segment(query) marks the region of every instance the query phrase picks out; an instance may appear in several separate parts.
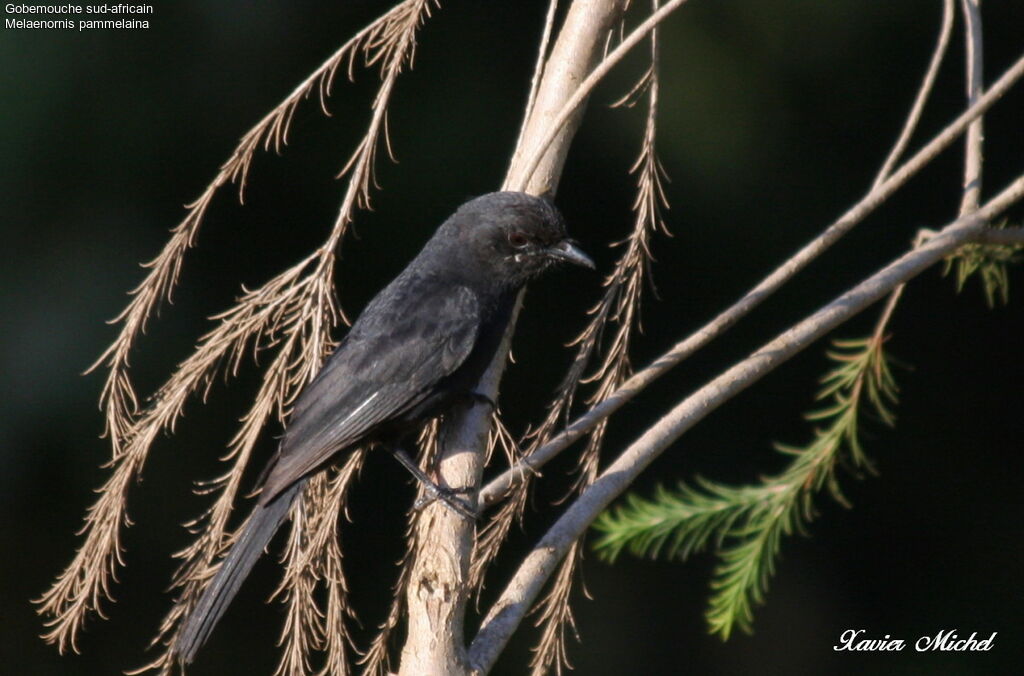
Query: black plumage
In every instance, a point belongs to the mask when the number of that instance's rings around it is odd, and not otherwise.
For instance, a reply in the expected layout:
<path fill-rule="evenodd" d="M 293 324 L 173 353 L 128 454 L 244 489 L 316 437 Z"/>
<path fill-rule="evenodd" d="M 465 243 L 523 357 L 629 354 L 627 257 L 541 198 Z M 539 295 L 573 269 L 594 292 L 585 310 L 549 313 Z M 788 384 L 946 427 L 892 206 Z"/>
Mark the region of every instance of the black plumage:
<path fill-rule="evenodd" d="M 316 377 L 300 394 L 276 454 L 269 465 L 259 501 L 243 532 L 185 622 L 174 650 L 180 661 L 188 664 L 208 637 L 260 555 L 287 516 L 292 503 L 308 477 L 330 463 L 341 452 L 363 442 L 392 442 L 468 398 L 500 345 L 520 287 L 559 260 L 592 267 L 593 263 L 568 239 L 562 216 L 549 201 L 522 193 L 500 192 L 477 197 L 461 206 L 439 229 L 410 264 L 368 304 Z"/>

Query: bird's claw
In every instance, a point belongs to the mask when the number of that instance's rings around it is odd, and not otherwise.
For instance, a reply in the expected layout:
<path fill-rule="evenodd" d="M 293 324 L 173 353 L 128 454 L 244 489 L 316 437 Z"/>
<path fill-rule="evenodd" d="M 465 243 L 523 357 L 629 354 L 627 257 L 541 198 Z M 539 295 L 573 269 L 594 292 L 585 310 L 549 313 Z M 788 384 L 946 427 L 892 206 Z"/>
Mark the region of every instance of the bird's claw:
<path fill-rule="evenodd" d="M 477 520 L 477 514 L 465 501 L 455 496 L 461 493 L 469 493 L 470 489 L 456 490 L 442 487 L 432 482 L 423 484 L 424 491 L 413 506 L 413 511 L 418 512 L 438 499 L 456 513 L 472 521 Z"/>

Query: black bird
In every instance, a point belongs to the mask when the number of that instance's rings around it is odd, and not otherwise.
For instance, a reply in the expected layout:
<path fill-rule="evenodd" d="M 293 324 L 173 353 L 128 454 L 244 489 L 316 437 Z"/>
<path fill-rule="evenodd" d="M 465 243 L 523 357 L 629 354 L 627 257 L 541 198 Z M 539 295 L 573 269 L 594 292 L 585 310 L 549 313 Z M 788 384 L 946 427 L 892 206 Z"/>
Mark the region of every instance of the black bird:
<path fill-rule="evenodd" d="M 378 442 L 391 448 L 425 421 L 475 398 L 474 388 L 494 356 L 508 324 L 518 290 L 558 260 L 594 268 L 593 262 L 568 238 L 562 215 L 549 201 L 518 192 L 497 192 L 478 197 L 462 205 L 437 231 L 413 261 L 369 303 L 313 381 L 301 392 L 276 454 L 271 460 L 255 511 L 186 622 L 174 649 L 180 663 L 191 663 L 285 517 L 308 477 L 324 468 L 344 450 L 363 443 Z M 459 504 L 442 492 L 448 504 Z M 416 466 L 398 455 L 411 470 Z"/>

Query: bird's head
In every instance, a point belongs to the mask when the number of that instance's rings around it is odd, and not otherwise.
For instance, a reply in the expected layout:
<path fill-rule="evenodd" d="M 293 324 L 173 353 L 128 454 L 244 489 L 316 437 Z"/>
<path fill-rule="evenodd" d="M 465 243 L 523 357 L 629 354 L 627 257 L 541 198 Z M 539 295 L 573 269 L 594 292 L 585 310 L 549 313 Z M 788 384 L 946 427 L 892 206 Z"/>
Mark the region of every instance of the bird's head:
<path fill-rule="evenodd" d="M 462 205 L 446 224 L 454 226 L 452 234 L 456 236 L 467 264 L 484 269 L 493 279 L 502 280 L 512 286 L 521 286 L 556 263 L 566 262 L 594 269 L 594 263 L 567 234 L 564 219 L 556 207 L 548 200 L 518 192 L 495 192 L 478 197 Z"/>

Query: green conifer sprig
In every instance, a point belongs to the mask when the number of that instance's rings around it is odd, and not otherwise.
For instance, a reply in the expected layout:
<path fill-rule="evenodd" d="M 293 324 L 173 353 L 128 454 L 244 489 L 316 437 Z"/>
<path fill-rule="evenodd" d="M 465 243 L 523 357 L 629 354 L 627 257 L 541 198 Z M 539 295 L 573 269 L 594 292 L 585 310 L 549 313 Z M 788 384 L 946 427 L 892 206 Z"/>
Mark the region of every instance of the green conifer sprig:
<path fill-rule="evenodd" d="M 947 275 L 955 268 L 956 285 L 957 293 L 961 292 L 968 280 L 973 276 L 979 276 L 988 307 L 994 307 L 997 301 L 1004 305 L 1008 304 L 1009 286 L 1008 266 L 1021 260 L 1020 252 L 1024 250 L 1024 246 L 1018 245 L 990 244 L 965 244 L 945 259 L 943 275 Z M 995 227 L 1002 228 L 1006 226 L 1005 222 Z"/>
<path fill-rule="evenodd" d="M 603 534 L 594 547 L 603 558 L 613 560 L 625 549 L 638 556 L 684 558 L 713 545 L 720 560 L 711 583 L 712 594 L 706 616 L 710 631 L 727 640 L 735 627 L 750 632 L 754 607 L 762 603 L 774 570 L 782 538 L 796 531 L 802 533 L 815 515 L 813 497 L 825 487 L 840 504 L 849 505 L 840 488 L 835 469 L 841 461 L 852 470 L 874 470 L 859 440 L 858 428 L 864 402 L 881 421 L 891 425 L 895 419 L 891 408 L 898 393 L 883 346 L 884 341 L 879 333 L 864 339 L 835 341 L 827 356 L 837 365 L 824 376 L 817 398 L 829 403 L 807 415 L 808 419 L 828 424 L 815 430 L 814 438 L 805 448 L 776 444 L 779 451 L 793 457 L 789 466 L 777 475 L 766 477 L 757 485 L 734 487 L 699 478 L 697 488 L 680 483 L 675 492 L 659 486 L 651 500 L 630 494 L 625 505 L 605 513 L 594 525 Z"/>

